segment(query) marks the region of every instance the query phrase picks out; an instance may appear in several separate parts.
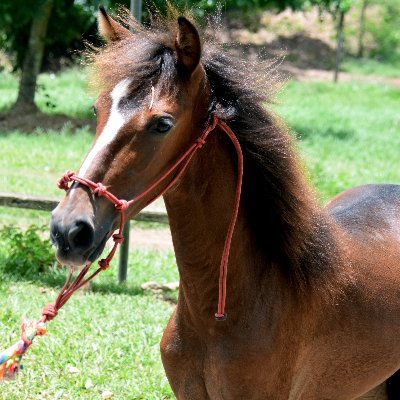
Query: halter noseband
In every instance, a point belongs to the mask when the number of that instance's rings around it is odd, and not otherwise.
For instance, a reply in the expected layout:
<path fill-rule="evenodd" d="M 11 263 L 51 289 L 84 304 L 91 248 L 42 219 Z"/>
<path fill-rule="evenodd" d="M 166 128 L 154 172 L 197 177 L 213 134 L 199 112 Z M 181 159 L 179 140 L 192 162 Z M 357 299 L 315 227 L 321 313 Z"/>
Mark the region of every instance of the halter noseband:
<path fill-rule="evenodd" d="M 89 187 L 95 195 L 106 198 L 113 203 L 120 214 L 120 221 L 118 232 L 112 235 L 114 241 L 114 245 L 107 257 L 98 262 L 100 267 L 87 278 L 84 278 L 90 266 L 90 263 L 86 264 L 73 283 L 68 287 L 69 282 L 73 271 L 73 267 L 71 267 L 69 276 L 55 303 L 46 306 L 43 312 L 44 320 L 51 320 L 57 313 L 58 309 L 62 307 L 69 298 L 74 292 L 96 276 L 100 271 L 108 268 L 111 260 L 114 256 L 119 244 L 123 242 L 124 238 L 122 233 L 125 220 L 124 212 L 127 208 L 147 195 L 170 176 L 179 166 L 180 168 L 171 182 L 160 193 L 154 196 L 148 201 L 146 206 L 169 190 L 179 179 L 186 169 L 195 154 L 205 143 L 208 136 L 218 125 L 229 138 L 235 147 L 237 155 L 237 180 L 234 205 L 230 222 L 226 236 L 220 264 L 219 287 L 218 309 L 215 317 L 217 321 L 224 321 L 227 316 L 225 312 L 226 292 L 227 270 L 232 238 L 237 219 L 241 194 L 243 171 L 243 157 L 239 141 L 234 134 L 228 125 L 214 114 L 212 123 L 208 125 L 200 136 L 172 166 L 144 191 L 129 201 L 119 199 L 114 195 L 101 183 L 96 183 L 88 179 L 79 176 L 69 170 L 66 172 L 58 182 L 58 187 L 67 191 L 69 190 L 69 182 L 74 181 Z"/>

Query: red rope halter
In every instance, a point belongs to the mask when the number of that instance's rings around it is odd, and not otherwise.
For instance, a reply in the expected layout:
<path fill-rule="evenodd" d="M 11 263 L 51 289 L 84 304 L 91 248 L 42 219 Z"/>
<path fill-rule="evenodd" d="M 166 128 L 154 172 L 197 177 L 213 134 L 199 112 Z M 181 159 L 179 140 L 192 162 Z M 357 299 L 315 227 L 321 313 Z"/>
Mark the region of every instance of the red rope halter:
<path fill-rule="evenodd" d="M 197 150 L 201 148 L 205 143 L 208 136 L 215 129 L 217 125 L 227 134 L 234 146 L 237 154 L 237 181 L 234 206 L 230 222 L 226 236 L 220 264 L 218 309 L 215 315 L 216 320 L 221 321 L 226 319 L 225 307 L 226 297 L 226 285 L 228 264 L 232 238 L 238 214 L 241 192 L 243 172 L 243 157 L 240 145 L 238 140 L 227 124 L 214 115 L 212 123 L 205 129 L 201 135 L 171 167 L 165 172 L 151 185 L 139 195 L 128 201 L 118 198 L 110 192 L 107 189 L 102 183 L 96 183 L 88 179 L 78 176 L 73 172 L 68 170 L 58 182 L 58 187 L 67 191 L 69 190 L 69 182 L 74 181 L 89 187 L 95 195 L 104 197 L 113 203 L 120 214 L 120 221 L 118 232 L 112 235 L 114 242 L 113 247 L 107 257 L 99 261 L 100 268 L 91 274 L 88 278 L 84 279 L 90 266 L 90 262 L 82 269 L 73 283 L 69 286 L 73 270 L 72 266 L 66 282 L 54 304 L 49 304 L 43 309 L 41 321 L 51 320 L 57 315 L 57 311 L 66 303 L 73 293 L 92 279 L 102 270 L 107 269 L 116 251 L 119 244 L 123 242 L 124 238 L 122 232 L 125 221 L 124 211 L 131 205 L 144 197 L 170 176 L 179 166 L 180 168 L 171 182 L 160 193 L 152 197 L 146 204 L 149 204 L 169 190 L 179 179 L 186 169 Z"/>

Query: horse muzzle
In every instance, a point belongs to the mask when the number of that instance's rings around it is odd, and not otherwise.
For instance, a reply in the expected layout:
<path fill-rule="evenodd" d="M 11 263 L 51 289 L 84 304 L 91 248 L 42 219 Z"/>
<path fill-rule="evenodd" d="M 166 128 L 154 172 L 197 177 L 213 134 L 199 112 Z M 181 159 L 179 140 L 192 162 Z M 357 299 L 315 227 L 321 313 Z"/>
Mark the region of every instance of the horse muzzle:
<path fill-rule="evenodd" d="M 52 213 L 50 228 L 50 237 L 52 242 L 56 249 L 56 257 L 61 264 L 80 266 L 94 261 L 100 256 L 111 233 L 113 231 L 114 219 L 106 216 L 113 213 L 102 213 L 100 209 L 100 204 L 95 206 L 95 211 L 93 205 L 89 203 L 88 207 L 82 208 L 81 203 L 76 203 L 66 197 L 56 208 Z"/>

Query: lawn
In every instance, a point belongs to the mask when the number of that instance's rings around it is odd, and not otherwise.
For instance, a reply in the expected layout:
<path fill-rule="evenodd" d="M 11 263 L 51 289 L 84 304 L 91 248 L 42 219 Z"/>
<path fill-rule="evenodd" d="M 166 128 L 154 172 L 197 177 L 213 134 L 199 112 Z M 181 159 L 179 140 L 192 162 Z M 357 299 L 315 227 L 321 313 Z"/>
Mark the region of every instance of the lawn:
<path fill-rule="evenodd" d="M 49 326 L 49 334 L 35 342 L 25 360 L 25 369 L 17 381 L 7 382 L 2 386 L 2 397 L 8 399 L 99 399 L 106 389 L 114 393 L 114 399 L 168 399 L 173 397 L 162 369 L 158 346 L 163 329 L 173 308 L 172 304 L 141 291 L 140 284 L 152 280 L 163 282 L 178 279 L 173 254 L 135 251 L 130 254 L 128 283 L 123 286 L 117 286 L 115 265 L 99 277 L 91 290 L 76 294 Z M 299 139 L 298 145 L 310 178 L 322 203 L 334 195 L 349 187 L 370 182 L 400 182 L 400 89 L 392 86 L 367 83 L 317 83 L 291 82 L 279 95 L 277 104 L 272 107 L 279 113 Z M 85 129 L 72 133 L 68 127 L 61 132 L 35 132 L 28 135 L 20 132 L 0 132 L 0 147 L 2 151 L 0 162 L 0 191 L 63 196 L 55 186 L 56 180 L 66 168 L 77 169 L 92 139 L 92 134 Z M 17 339 L 20 316 L 37 317 L 43 305 L 53 300 L 64 276 L 58 270 L 40 276 L 21 279 L 4 275 L 0 280 L 0 348 L 6 347 Z M 43 111 L 50 113 L 64 112 L 74 117 L 88 118 L 93 100 L 85 92 L 84 73 L 77 70 L 70 70 L 58 76 L 42 75 L 41 81 L 44 85 L 38 102 Z M 0 208 L 0 225 L 15 224 L 22 225 L 48 223 L 48 213 L 33 212 Z M 3 73 L 0 77 L 0 109 L 9 107 L 15 97 L 16 79 Z M 51 99 L 55 107 L 46 105 L 46 99 Z"/>
<path fill-rule="evenodd" d="M 24 360 L 24 370 L 16 381 L 5 381 L 2 385 L 2 399 L 45 399 L 102 399 L 101 394 L 107 391 L 114 393 L 114 399 L 165 399 L 173 397 L 162 368 L 159 353 L 160 337 L 173 308 L 169 302 L 159 300 L 143 292 L 139 286 L 142 282 L 155 279 L 159 281 L 174 278 L 176 273 L 172 254 L 135 253 L 130 256 L 130 275 L 129 288 L 115 285 L 115 272 L 111 271 L 102 276 L 92 290 L 78 292 L 60 312 L 58 317 L 48 325 L 49 333 L 42 338 L 37 338 Z M 42 307 L 55 299 L 59 285 L 63 278 L 60 272 L 33 282 L 3 278 L 0 287 L 0 328 L 1 346 L 5 347 L 16 341 L 21 317 L 39 318 Z"/>
<path fill-rule="evenodd" d="M 362 75 L 372 75 L 381 77 L 392 78 L 399 78 L 400 74 L 400 61 L 383 63 L 373 59 L 360 59 L 347 57 L 343 62 L 340 68 L 345 72 Z"/>
<path fill-rule="evenodd" d="M 322 202 L 326 202 L 329 198 L 350 187 L 367 183 L 400 182 L 400 88 L 383 84 L 362 83 L 358 82 L 341 84 L 312 82 L 307 83 L 291 82 L 279 97 L 280 104 L 275 108 L 299 138 L 299 147 L 312 182 Z"/>

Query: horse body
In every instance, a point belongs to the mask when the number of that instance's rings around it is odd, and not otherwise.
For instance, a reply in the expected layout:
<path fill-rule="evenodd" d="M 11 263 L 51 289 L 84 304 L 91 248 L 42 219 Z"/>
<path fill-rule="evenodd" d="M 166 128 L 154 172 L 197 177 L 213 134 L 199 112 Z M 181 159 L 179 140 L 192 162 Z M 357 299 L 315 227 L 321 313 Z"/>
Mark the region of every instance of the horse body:
<path fill-rule="evenodd" d="M 400 255 L 399 224 L 394 217 L 400 213 L 400 186 L 371 186 L 350 190 L 332 201 L 323 212 L 335 232 L 336 250 L 346 255 L 335 268 L 340 274 L 341 285 L 336 285 L 327 300 L 318 290 L 304 301 L 300 301 L 279 271 L 279 266 L 270 264 L 263 250 L 256 247 L 244 215 L 240 215 L 230 257 L 228 287 L 228 321 L 215 325 L 213 311 L 216 303 L 217 267 L 227 222 L 226 212 L 232 202 L 234 190 L 234 177 L 227 174 L 226 163 L 233 163 L 227 154 L 214 155 L 219 141 L 215 140 L 205 147 L 206 156 L 195 163 L 177 188 L 165 195 L 181 282 L 178 305 L 168 325 L 161 343 L 162 359 L 172 387 L 178 399 L 355 399 L 381 383 L 400 367 L 400 345 L 398 339 L 400 332 L 400 275 L 398 260 Z M 389 221 L 384 229 L 382 220 Z M 202 189 L 205 173 L 207 178 Z M 210 256 L 211 248 L 215 253 Z"/>
<path fill-rule="evenodd" d="M 101 11 L 99 24 L 101 31 L 110 44 L 95 57 L 95 65 L 104 90 L 97 101 L 97 142 L 83 164 L 80 174 L 91 181 L 103 183 L 118 198 L 130 199 L 142 193 L 147 193 L 125 211 L 127 217 L 135 215 L 153 198 L 168 188 L 165 198 L 180 276 L 179 301 L 162 338 L 161 353 L 168 379 L 178 399 L 195 399 L 352 400 L 369 392 L 369 397 L 377 395 L 377 387 L 400 368 L 400 274 L 398 261 L 400 254 L 400 190 L 398 186 L 369 186 L 352 189 L 335 198 L 324 210 L 320 208 L 304 177 L 287 129 L 261 104 L 268 100 L 268 88 L 259 71 L 212 48 L 201 49 L 201 42 L 195 26 L 181 16 L 172 28 L 163 20 L 157 29 L 146 30 L 134 23 L 135 35 Z M 118 224 L 119 215 L 109 202 L 95 196 L 87 188 L 75 183 L 53 213 L 51 229 L 59 259 L 72 264 L 94 261 L 101 252 L 107 239 Z M 227 286 L 227 321 L 216 321 L 214 315 L 218 299 L 219 264 L 234 203 L 237 161 L 231 144 L 218 128 L 213 131 L 172 188 L 165 179 L 157 187 L 151 186 L 200 136 L 212 113 L 227 122 L 241 145 L 244 158 L 243 191 L 230 253 Z M 399 396 L 398 387 L 392 386 L 392 397 Z"/>

